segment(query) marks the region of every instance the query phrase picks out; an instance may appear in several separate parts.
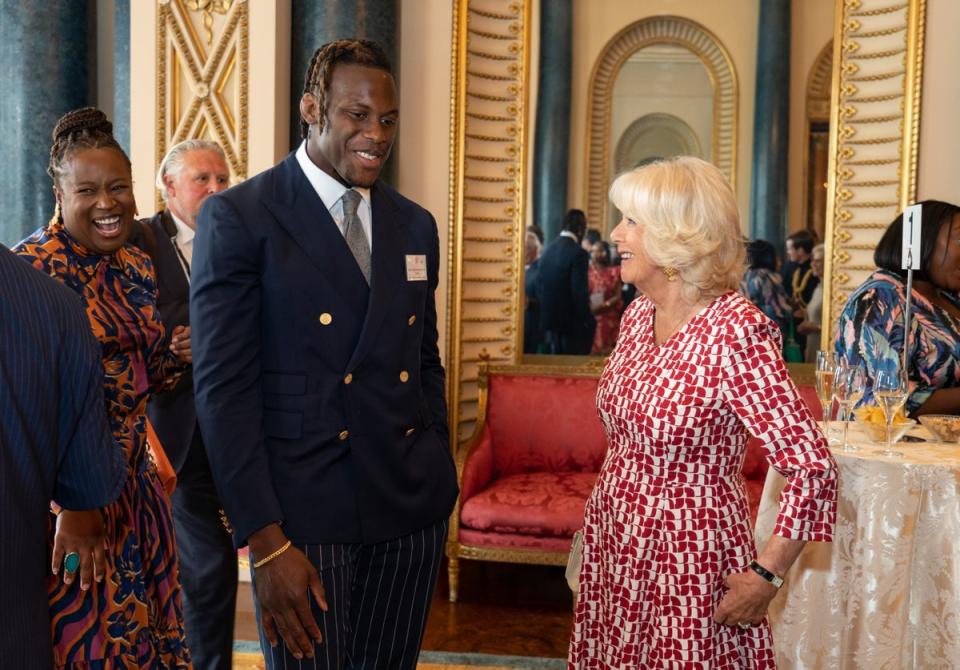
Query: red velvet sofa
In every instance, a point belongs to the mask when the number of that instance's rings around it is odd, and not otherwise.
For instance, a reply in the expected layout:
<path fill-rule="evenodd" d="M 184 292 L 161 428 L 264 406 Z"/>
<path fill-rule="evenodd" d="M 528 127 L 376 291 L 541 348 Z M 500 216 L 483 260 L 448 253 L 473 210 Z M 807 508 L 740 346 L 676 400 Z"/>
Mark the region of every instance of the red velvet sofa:
<path fill-rule="evenodd" d="M 461 491 L 451 519 L 447 548 L 450 601 L 458 600 L 459 559 L 565 566 L 573 533 L 582 526 L 584 505 L 596 480 L 606 449 L 605 435 L 594 404 L 600 370 L 599 366 L 542 366 L 538 365 L 490 366 L 482 362 L 479 374 L 479 413 L 473 435 L 457 452 L 457 468 Z M 750 439 L 743 469 L 754 519 L 768 466 L 758 441 Z M 820 412 L 814 388 L 798 379 L 803 395 L 819 417 Z M 797 372 L 808 373 L 812 381 L 811 370 L 791 370 L 797 379 Z"/>

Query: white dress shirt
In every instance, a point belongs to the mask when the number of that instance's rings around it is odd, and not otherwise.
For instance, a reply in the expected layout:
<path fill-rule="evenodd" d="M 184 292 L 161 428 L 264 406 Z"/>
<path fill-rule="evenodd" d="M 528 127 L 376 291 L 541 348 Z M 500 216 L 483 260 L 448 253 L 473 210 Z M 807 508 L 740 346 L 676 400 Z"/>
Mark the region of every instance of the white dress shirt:
<path fill-rule="evenodd" d="M 304 140 L 296 152 L 296 158 L 305 175 L 328 210 L 342 234 L 345 233 L 342 196 L 349 188 L 329 175 L 312 162 L 306 151 L 306 144 Z M 361 195 L 361 201 L 358 207 L 357 212 L 372 254 L 372 217 L 370 199 L 370 189 L 356 186 L 352 188 Z"/>
<path fill-rule="evenodd" d="M 195 235 L 195 231 L 180 219 L 177 216 L 172 210 L 168 210 L 177 229 L 177 233 L 173 240 L 175 246 L 179 251 L 178 257 L 188 279 L 189 280 L 192 261 L 192 254 L 193 242 Z"/>

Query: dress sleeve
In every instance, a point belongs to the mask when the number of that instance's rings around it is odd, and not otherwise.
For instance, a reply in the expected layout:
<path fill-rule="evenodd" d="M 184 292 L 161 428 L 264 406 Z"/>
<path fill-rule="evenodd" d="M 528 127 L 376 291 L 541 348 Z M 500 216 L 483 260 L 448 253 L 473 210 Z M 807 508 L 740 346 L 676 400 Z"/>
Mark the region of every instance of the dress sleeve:
<path fill-rule="evenodd" d="M 862 365 L 869 378 L 873 378 L 878 370 L 891 367 L 898 361 L 903 350 L 904 333 L 903 322 L 903 297 L 894 285 L 877 283 L 848 302 L 841 313 L 838 326 L 838 337 L 835 347 L 836 353 L 847 358 L 849 363 Z M 919 340 L 921 333 L 920 319 L 915 315 L 912 324 L 913 359 L 912 364 L 915 369 L 910 372 L 911 390 L 904 410 L 911 414 L 924 404 L 937 388 L 920 368 L 925 366 L 922 356 L 918 356 L 920 349 L 916 344 Z M 874 404 L 872 386 L 868 384 L 859 405 Z"/>
<path fill-rule="evenodd" d="M 723 386 L 724 399 L 751 434 L 761 441 L 770 465 L 787 480 L 780 499 L 780 510 L 773 533 L 792 540 L 828 541 L 832 539 L 837 503 L 837 468 L 824 437 L 790 377 L 782 358 L 780 334 L 770 321 L 754 321 L 736 328 L 730 342 Z"/>

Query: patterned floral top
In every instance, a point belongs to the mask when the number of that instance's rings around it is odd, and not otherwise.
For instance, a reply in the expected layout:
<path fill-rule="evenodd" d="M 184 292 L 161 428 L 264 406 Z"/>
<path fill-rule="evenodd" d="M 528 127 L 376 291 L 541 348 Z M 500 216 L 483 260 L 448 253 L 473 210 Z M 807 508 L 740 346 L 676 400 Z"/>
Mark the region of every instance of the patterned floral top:
<path fill-rule="evenodd" d="M 166 346 L 165 332 L 156 307 L 157 288 L 151 262 L 146 255 L 128 244 L 110 256 L 97 255 L 80 245 L 56 220 L 18 244 L 13 250 L 45 273 L 64 283 L 81 297 L 91 327 L 103 350 L 104 390 L 113 437 L 123 446 L 127 459 L 127 480 L 118 501 L 101 510 L 107 534 L 106 577 L 86 594 L 79 589 L 79 578 L 67 587 L 59 576 L 47 575 L 55 666 L 88 670 L 106 668 L 188 668 L 190 663 L 184 635 L 180 587 L 170 507 L 146 447 L 146 405 L 151 393 L 175 383 L 183 366 Z"/>
<path fill-rule="evenodd" d="M 781 282 L 780 276 L 771 270 L 760 268 L 751 268 L 746 271 L 740 283 L 739 292 L 749 300 L 778 325 L 783 333 L 787 333 L 792 310 L 788 295 Z"/>
<path fill-rule="evenodd" d="M 870 380 L 878 370 L 894 367 L 903 354 L 905 293 L 905 282 L 893 272 L 877 270 L 851 294 L 840 316 L 834 350 L 851 362 L 863 364 Z M 915 412 L 937 389 L 960 386 L 960 322 L 913 289 L 912 295 L 909 372 L 911 391 L 906 404 L 906 412 Z M 942 292 L 943 298 L 960 307 L 960 295 Z M 872 390 L 869 386 L 859 404 L 874 404 Z"/>

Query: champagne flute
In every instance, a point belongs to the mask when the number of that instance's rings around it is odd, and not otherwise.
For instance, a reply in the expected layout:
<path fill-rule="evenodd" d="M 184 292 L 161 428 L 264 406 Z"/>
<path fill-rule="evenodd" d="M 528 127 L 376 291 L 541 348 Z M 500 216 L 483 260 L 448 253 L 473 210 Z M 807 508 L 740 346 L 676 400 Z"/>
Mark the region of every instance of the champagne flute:
<path fill-rule="evenodd" d="M 894 362 L 894 368 L 878 371 L 873 383 L 873 394 L 883 411 L 886 425 L 886 446 L 882 454 L 889 457 L 902 456 L 903 454 L 892 449 L 892 437 L 893 423 L 897 413 L 906 402 L 908 395 L 908 384 L 905 372 Z"/>
<path fill-rule="evenodd" d="M 835 369 L 834 384 L 834 399 L 843 411 L 843 437 L 841 450 L 847 452 L 858 451 L 859 447 L 848 443 L 848 433 L 850 414 L 857 403 L 863 396 L 866 386 L 866 376 L 863 369 L 860 365 L 852 365 L 842 358 Z"/>
<path fill-rule="evenodd" d="M 830 421 L 833 403 L 833 391 L 835 372 L 838 361 L 838 356 L 834 351 L 817 351 L 816 360 L 816 387 L 818 398 L 822 408 L 824 430 L 828 438 L 828 442 L 835 443 L 835 439 L 830 436 Z"/>

